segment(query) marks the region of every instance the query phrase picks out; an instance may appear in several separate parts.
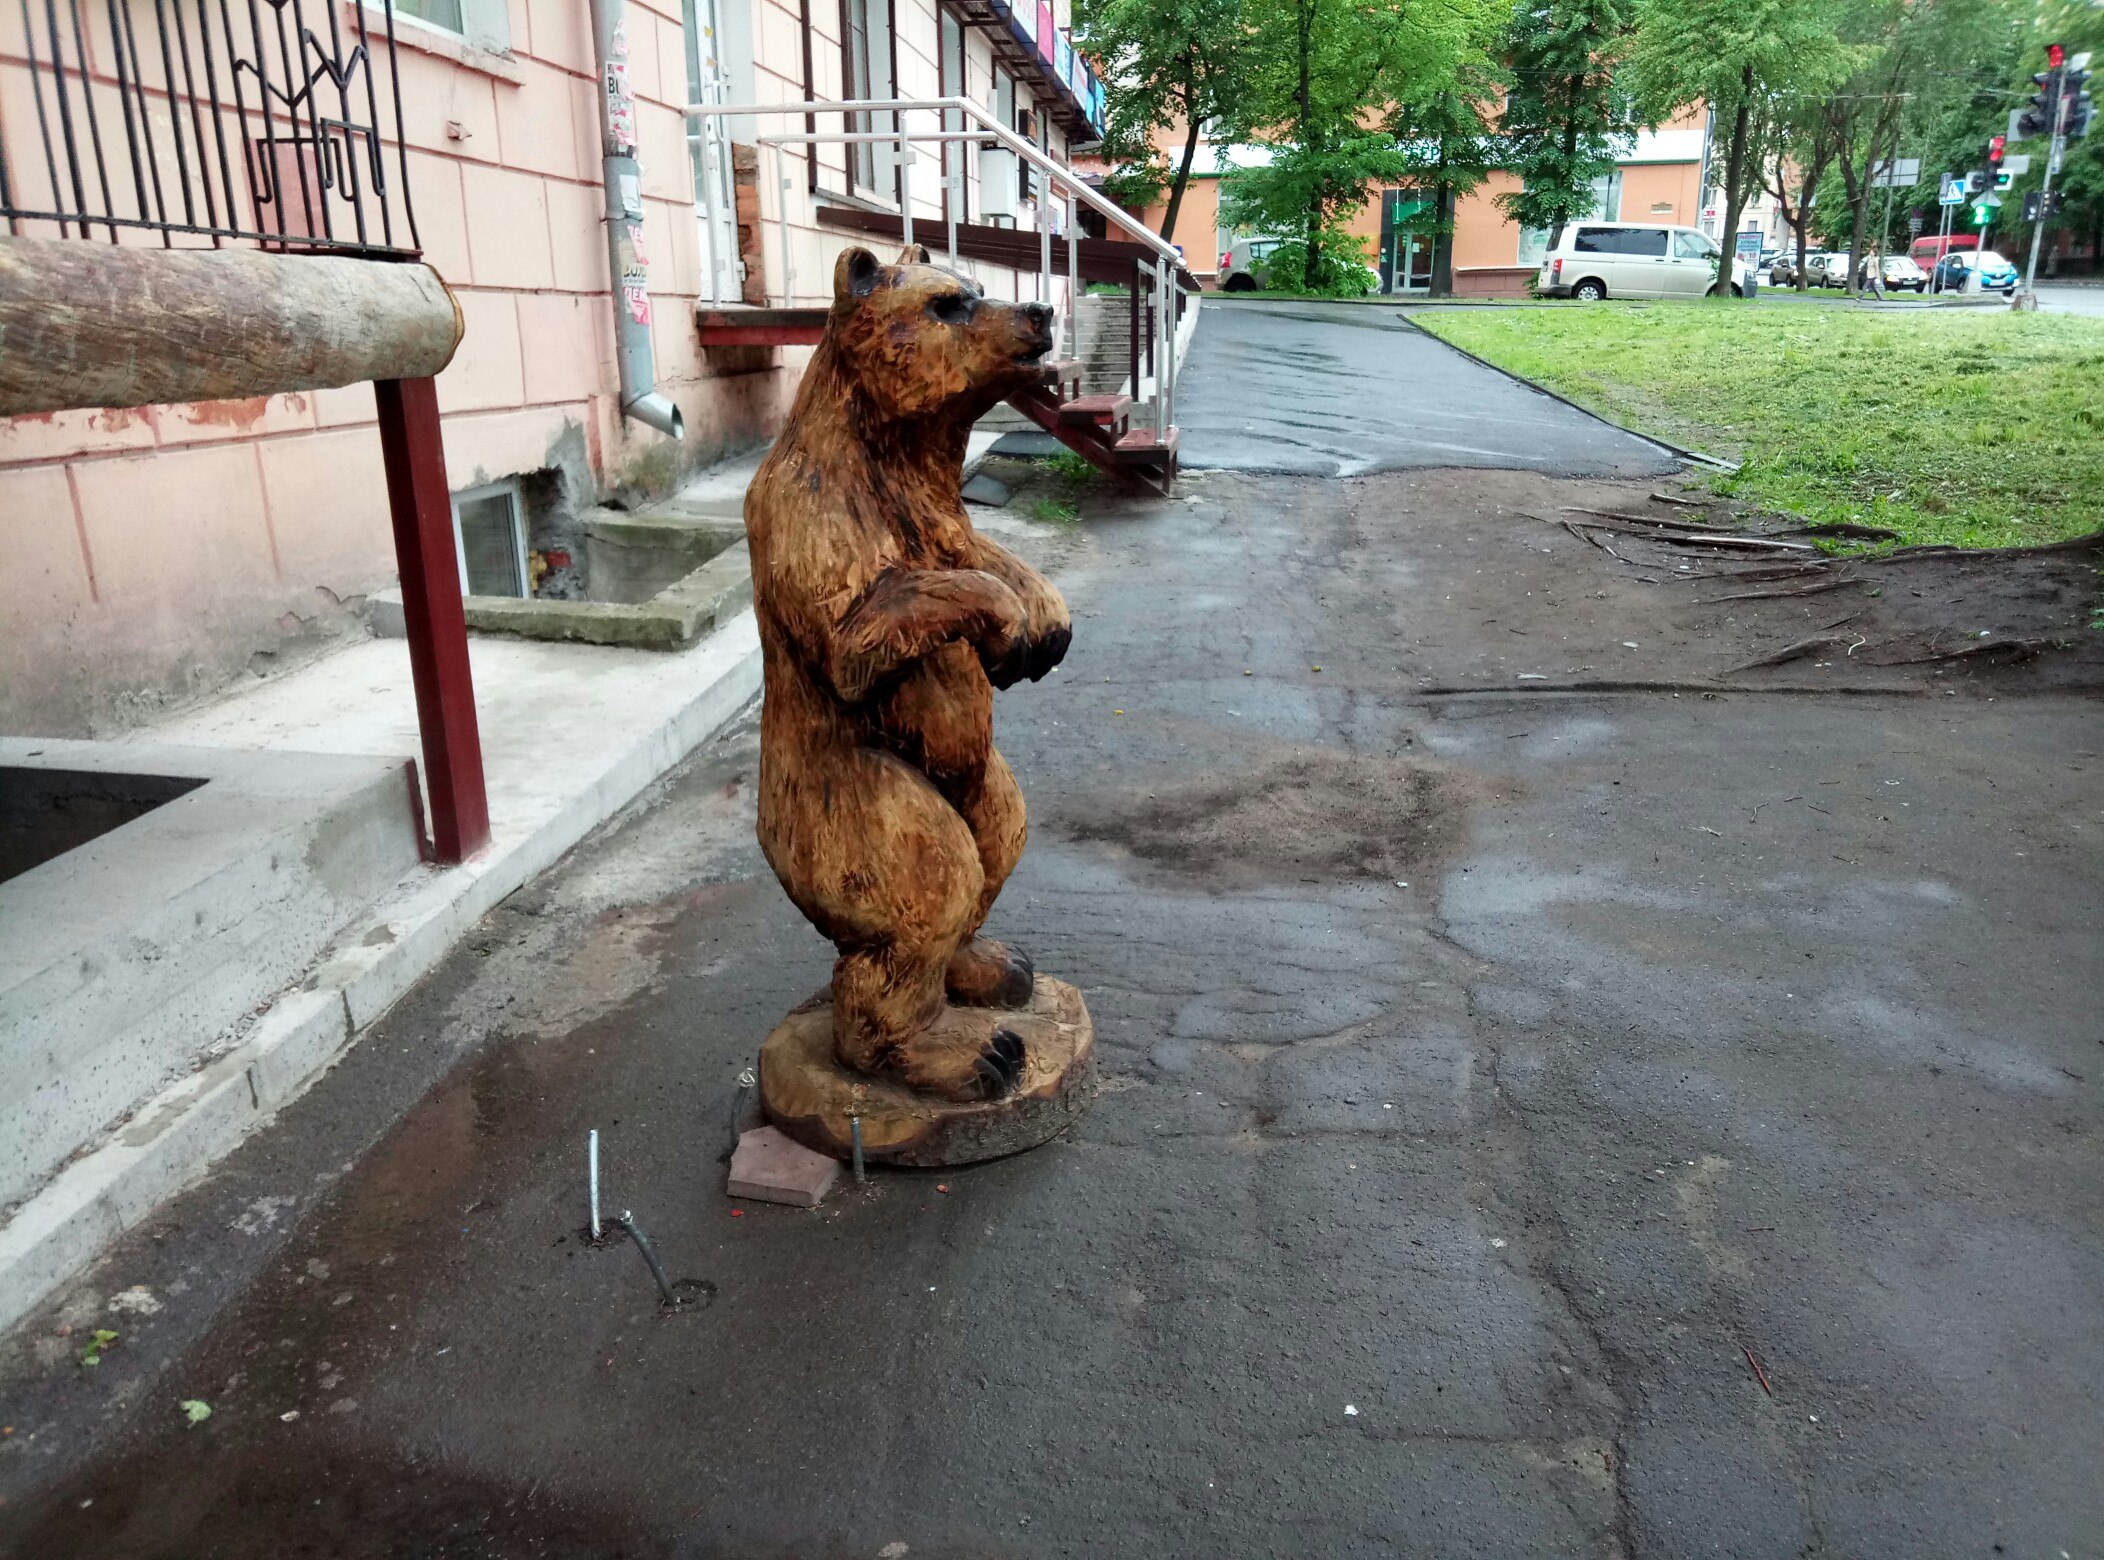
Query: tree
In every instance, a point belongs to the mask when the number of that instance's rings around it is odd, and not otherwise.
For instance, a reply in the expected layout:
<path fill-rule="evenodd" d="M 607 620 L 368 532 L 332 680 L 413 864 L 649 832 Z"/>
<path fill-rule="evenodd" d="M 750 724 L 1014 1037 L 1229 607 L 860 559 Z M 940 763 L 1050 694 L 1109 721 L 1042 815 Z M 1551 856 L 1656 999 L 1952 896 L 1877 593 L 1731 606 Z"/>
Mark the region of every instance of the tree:
<path fill-rule="evenodd" d="M 1626 96 L 1615 84 L 1615 70 L 1627 42 L 1630 0 L 1521 0 L 1509 27 L 1507 50 L 1511 83 L 1502 118 L 1509 169 L 1521 177 L 1522 189 L 1497 197 L 1504 212 L 1524 228 L 1553 228 L 1595 210 L 1594 183 L 1615 173 L 1617 142 L 1636 128 Z"/>
<path fill-rule="evenodd" d="M 1430 292 L 1434 296 L 1452 295 L 1452 230 L 1457 199 L 1477 188 L 1504 160 L 1503 144 L 1493 130 L 1502 84 L 1486 58 L 1463 63 L 1451 84 L 1418 100 L 1397 103 L 1388 126 L 1409 163 L 1416 183 L 1431 193 L 1434 219 L 1434 254 Z"/>
<path fill-rule="evenodd" d="M 1114 199 L 1133 205 L 1147 205 L 1167 188 L 1168 196 L 1161 229 L 1164 238 L 1173 233 L 1204 127 L 1241 100 L 1246 56 L 1243 0 L 1077 0 L 1074 14 L 1076 42 L 1099 61 L 1108 90 L 1103 154 L 1115 167 L 1105 186 Z M 1180 131 L 1184 142 L 1173 170 L 1156 144 L 1157 132 Z"/>
<path fill-rule="evenodd" d="M 1412 165 L 1382 120 L 1390 105 L 1431 96 L 1453 84 L 1481 33 L 1481 14 L 1475 0 L 1431 6 L 1412 0 L 1272 0 L 1249 10 L 1247 93 L 1224 119 L 1226 127 L 1271 149 L 1267 165 L 1231 170 L 1222 183 L 1226 218 L 1293 241 L 1270 261 L 1274 275 L 1297 270 L 1302 288 L 1311 291 L 1363 291 L 1364 243 L 1346 231 L 1349 217 L 1363 207 L 1371 190 L 1406 177 Z"/>
<path fill-rule="evenodd" d="M 1635 0 L 1635 26 L 1623 74 L 1637 115 L 1646 122 L 1660 122 L 1692 104 L 1707 103 L 1724 138 L 1721 185 L 1724 193 L 1723 247 L 1718 259 L 1717 296 L 1732 294 L 1731 267 L 1740 217 L 1758 182 L 1762 133 L 1770 122 L 1765 111 L 1782 94 L 1821 93 L 1846 73 L 1854 58 L 1835 36 L 1836 19 L 1828 0 Z"/>
<path fill-rule="evenodd" d="M 1811 219 L 1817 192 L 1839 149 L 1819 100 L 1783 97 L 1768 105 L 1765 132 L 1760 138 L 1765 154 L 1760 160 L 1759 177 L 1764 188 L 1776 199 L 1779 214 L 1795 239 L 1794 287 L 1801 293 L 1807 290 L 1804 268 Z"/>
<path fill-rule="evenodd" d="M 1854 291 L 1862 270 L 1879 168 L 1896 157 L 1909 133 L 1916 133 L 1956 95 L 1969 94 L 1986 72 L 1999 73 L 2010 0 L 1841 0 L 1840 37 L 1856 51 L 1855 69 L 1824 102 L 1822 111 L 1839 148 L 1834 164 L 1847 214 L 1848 287 Z M 1838 216 L 1831 202 L 1822 202 L 1820 222 L 1838 237 Z"/>

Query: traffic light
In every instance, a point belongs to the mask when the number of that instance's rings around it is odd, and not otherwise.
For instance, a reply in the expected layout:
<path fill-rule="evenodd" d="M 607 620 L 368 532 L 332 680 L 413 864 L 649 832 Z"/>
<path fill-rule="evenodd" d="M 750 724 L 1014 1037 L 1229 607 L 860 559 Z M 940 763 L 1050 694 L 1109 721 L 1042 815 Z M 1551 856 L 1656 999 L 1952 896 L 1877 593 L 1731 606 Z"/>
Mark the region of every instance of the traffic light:
<path fill-rule="evenodd" d="M 1968 195 L 1978 195 L 1986 192 L 1989 186 L 1989 177 L 1984 170 L 1971 170 L 1965 176 L 1964 192 Z"/>
<path fill-rule="evenodd" d="M 2065 72 L 2063 87 L 2066 106 L 2062 132 L 2070 139 L 2088 135 L 2092 117 L 2092 94 L 2085 88 L 2091 72 L 2078 69 Z"/>
<path fill-rule="evenodd" d="M 2016 123 L 2019 137 L 2053 134 L 2059 104 L 2063 95 L 2063 75 L 2065 52 L 2062 45 L 2056 43 L 2047 45 L 2047 71 L 2033 74 L 2031 79 L 2038 90 L 2030 96 L 2027 106 L 2020 110 Z"/>
<path fill-rule="evenodd" d="M 1992 222 L 1994 208 L 1990 204 L 1982 202 L 1975 205 L 1973 209 L 1974 226 L 1984 228 Z"/>
<path fill-rule="evenodd" d="M 2023 198 L 2021 220 L 2025 223 L 2034 223 L 2042 219 L 2058 215 L 2062 209 L 2063 191 L 2055 190 L 2043 195 L 2037 191 L 2028 192 Z"/>

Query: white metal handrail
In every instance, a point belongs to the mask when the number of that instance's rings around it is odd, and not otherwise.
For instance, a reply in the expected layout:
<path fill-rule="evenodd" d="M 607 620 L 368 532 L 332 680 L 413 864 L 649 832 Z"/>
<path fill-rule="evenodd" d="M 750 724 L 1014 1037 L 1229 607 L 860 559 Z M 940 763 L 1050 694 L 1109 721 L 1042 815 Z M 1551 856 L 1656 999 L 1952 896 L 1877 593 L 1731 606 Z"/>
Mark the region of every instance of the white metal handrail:
<path fill-rule="evenodd" d="M 1155 369 L 1152 394 L 1144 393 L 1140 361 L 1132 363 L 1132 399 L 1145 402 L 1156 441 L 1164 440 L 1173 424 L 1177 319 L 1183 287 L 1177 276 L 1184 264 L 1178 251 L 1041 149 L 997 121 L 985 108 L 966 97 L 926 100 L 878 99 L 733 105 L 706 102 L 687 105 L 686 114 L 698 120 L 772 115 L 893 114 L 895 130 L 784 133 L 756 136 L 755 143 L 767 147 L 774 162 L 784 304 L 793 304 L 795 281 L 789 238 L 788 208 L 791 185 L 782 164 L 782 148 L 791 145 L 894 143 L 902 170 L 911 170 L 914 143 L 994 144 L 1010 152 L 1043 175 L 1049 195 L 1064 193 L 1069 280 L 1065 329 L 1067 343 L 1078 346 L 1078 301 L 1080 289 L 1078 204 L 1085 204 L 1153 256 L 1144 269 L 1156 304 L 1148 353 Z M 1052 301 L 1050 198 L 1037 202 L 1037 229 L 1040 240 L 1039 294 L 1042 301 Z M 908 130 L 907 113 L 957 114 L 977 129 Z M 902 172 L 899 205 L 903 240 L 911 245 L 915 232 L 910 171 Z M 953 264 L 957 261 L 957 200 L 946 200 L 948 249 Z M 964 173 L 944 176 L 945 191 L 961 191 Z"/>

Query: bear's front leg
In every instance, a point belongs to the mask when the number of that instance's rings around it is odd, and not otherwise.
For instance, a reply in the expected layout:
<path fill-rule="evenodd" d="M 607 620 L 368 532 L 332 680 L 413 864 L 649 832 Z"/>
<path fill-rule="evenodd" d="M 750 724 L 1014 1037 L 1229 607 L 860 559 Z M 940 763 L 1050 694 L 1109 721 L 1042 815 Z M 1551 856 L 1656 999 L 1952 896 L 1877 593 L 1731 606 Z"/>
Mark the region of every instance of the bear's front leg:
<path fill-rule="evenodd" d="M 831 633 L 825 646 L 826 672 L 837 694 L 849 704 L 860 703 L 875 688 L 952 641 L 970 642 L 988 669 L 1011 658 L 1026 629 L 1028 613 L 1014 590 L 996 575 L 976 569 L 921 570 L 896 568 L 880 573 Z"/>
<path fill-rule="evenodd" d="M 1062 594 L 1036 570 L 995 543 L 975 533 L 966 560 L 972 568 L 993 575 L 1011 588 L 1022 603 L 1025 618 L 1023 631 L 1007 658 L 988 666 L 989 680 L 1002 690 L 1023 679 L 1038 680 L 1061 662 L 1071 642 L 1071 618 Z"/>

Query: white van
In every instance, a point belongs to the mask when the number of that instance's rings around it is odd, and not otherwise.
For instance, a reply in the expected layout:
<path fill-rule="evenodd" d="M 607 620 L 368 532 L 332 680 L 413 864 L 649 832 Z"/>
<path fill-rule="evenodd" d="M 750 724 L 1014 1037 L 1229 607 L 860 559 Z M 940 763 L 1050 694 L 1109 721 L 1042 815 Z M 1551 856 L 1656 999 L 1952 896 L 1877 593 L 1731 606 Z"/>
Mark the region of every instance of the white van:
<path fill-rule="evenodd" d="M 1677 226 L 1584 221 L 1565 224 L 1545 256 L 1536 279 L 1536 290 L 1541 296 L 1597 300 L 1605 298 L 1697 298 L 1715 291 L 1717 243 L 1696 228 Z M 1744 262 L 1732 261 L 1733 295 L 1751 295 L 1754 280 Z"/>

